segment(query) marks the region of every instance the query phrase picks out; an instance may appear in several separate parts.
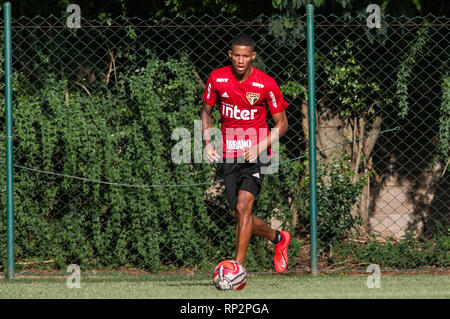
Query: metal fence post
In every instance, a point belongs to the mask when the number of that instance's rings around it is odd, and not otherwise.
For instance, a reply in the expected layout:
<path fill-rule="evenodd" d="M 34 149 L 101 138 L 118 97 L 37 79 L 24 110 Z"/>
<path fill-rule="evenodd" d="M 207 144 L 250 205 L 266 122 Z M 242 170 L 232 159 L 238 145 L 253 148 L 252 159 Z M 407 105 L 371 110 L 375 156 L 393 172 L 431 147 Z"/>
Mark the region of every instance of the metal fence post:
<path fill-rule="evenodd" d="M 314 9 L 313 5 L 309 4 L 306 6 L 307 18 L 307 52 L 308 90 L 308 117 L 309 147 L 310 195 L 310 245 L 311 267 L 311 275 L 316 276 L 318 272 L 317 251 L 317 195 L 316 172 L 316 131 L 315 98 L 315 80 L 314 57 Z"/>
<path fill-rule="evenodd" d="M 7 253 L 8 263 L 7 275 L 8 279 L 13 279 L 15 272 L 14 234 L 14 220 L 13 197 L 13 136 L 12 113 L 12 66 L 11 43 L 11 2 L 6 2 L 3 7 L 4 9 L 4 18 L 5 60 L 5 99 L 6 105 L 5 109 L 6 133 L 6 165 L 7 169 L 6 176 L 7 204 L 7 237 L 8 249 Z"/>

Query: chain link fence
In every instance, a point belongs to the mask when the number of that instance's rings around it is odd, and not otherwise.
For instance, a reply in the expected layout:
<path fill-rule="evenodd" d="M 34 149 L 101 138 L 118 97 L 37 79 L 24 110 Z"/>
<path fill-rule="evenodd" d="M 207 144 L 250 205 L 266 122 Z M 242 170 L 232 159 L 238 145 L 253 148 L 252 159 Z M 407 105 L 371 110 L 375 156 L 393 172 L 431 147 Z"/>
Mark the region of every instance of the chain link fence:
<path fill-rule="evenodd" d="M 17 272 L 44 272 L 64 269 L 69 264 L 78 264 L 85 270 L 136 270 L 151 271 L 189 269 L 195 271 L 211 270 L 220 259 L 234 257 L 234 220 L 228 208 L 218 165 L 193 159 L 202 145 L 198 126 L 205 82 L 212 70 L 229 63 L 227 52 L 232 38 L 241 33 L 251 35 L 257 43 L 255 65 L 276 79 L 290 105 L 287 110 L 289 129 L 280 142 L 279 170 L 266 178 L 254 212 L 273 226 L 290 230 L 293 235 L 290 256 L 290 271 L 309 271 L 309 208 L 307 80 L 306 55 L 306 19 L 261 16 L 253 21 L 211 16 L 152 20 L 120 17 L 101 21 L 88 21 L 82 18 L 80 28 L 67 28 L 66 17 L 13 18 L 13 80 L 15 223 Z M 444 17 L 383 17 L 381 28 L 368 28 L 364 19 L 315 16 L 318 186 L 318 228 L 321 271 L 349 271 L 363 268 L 373 262 L 392 269 L 449 268 L 449 187 L 448 160 L 450 84 L 449 73 L 449 19 Z M 264 240 L 253 237 L 246 262 L 251 271 L 272 271 L 273 247 Z M 181 145 L 190 160 L 175 164 L 171 156 L 181 141 L 173 132 L 180 128 L 189 143 Z M 6 271 L 6 217 L 2 213 L 0 227 L 0 267 Z M 220 115 L 216 109 L 214 126 L 218 127 Z M 3 190 L 1 204 L 5 212 L 6 195 Z M 1 173 L 2 187 L 5 191 L 5 169 Z"/>

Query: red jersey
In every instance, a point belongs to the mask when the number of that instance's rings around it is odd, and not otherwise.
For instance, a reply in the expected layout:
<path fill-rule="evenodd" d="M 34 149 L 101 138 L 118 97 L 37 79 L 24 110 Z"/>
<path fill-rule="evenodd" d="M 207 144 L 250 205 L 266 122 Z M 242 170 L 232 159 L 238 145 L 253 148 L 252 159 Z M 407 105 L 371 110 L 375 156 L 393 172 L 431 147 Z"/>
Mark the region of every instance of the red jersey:
<path fill-rule="evenodd" d="M 273 115 L 284 110 L 289 104 L 284 100 L 280 90 L 275 80 L 270 76 L 254 67 L 251 74 L 244 82 L 240 83 L 235 77 L 232 71 L 232 65 L 214 70 L 207 81 L 205 91 L 202 97 L 206 104 L 213 106 L 219 103 L 221 115 L 221 121 L 223 141 L 222 147 L 223 157 L 235 157 L 243 155 L 244 149 L 254 146 L 267 137 L 269 130 L 267 126 L 267 106 Z"/>

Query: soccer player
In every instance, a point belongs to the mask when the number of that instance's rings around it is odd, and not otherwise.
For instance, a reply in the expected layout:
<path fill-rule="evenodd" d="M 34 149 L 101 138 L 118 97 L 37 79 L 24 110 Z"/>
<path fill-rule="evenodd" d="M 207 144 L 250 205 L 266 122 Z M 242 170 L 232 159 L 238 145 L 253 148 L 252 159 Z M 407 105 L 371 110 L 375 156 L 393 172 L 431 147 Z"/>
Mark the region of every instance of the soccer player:
<path fill-rule="evenodd" d="M 223 160 L 223 172 L 226 192 L 230 207 L 237 223 L 236 230 L 236 261 L 243 264 L 252 234 L 268 239 L 275 244 L 275 253 L 274 262 L 276 271 L 282 273 L 286 270 L 288 259 L 287 251 L 291 236 L 288 231 L 279 231 L 270 227 L 261 219 L 252 214 L 252 207 L 260 191 L 268 160 L 263 160 L 271 156 L 271 145 L 275 142 L 286 132 L 288 125 L 285 109 L 289 104 L 283 99 L 280 89 L 274 79 L 252 65 L 256 57 L 255 43 L 251 37 L 242 35 L 233 39 L 228 54 L 231 61 L 231 65 L 219 68 L 213 71 L 207 81 L 205 91 L 203 95 L 204 105 L 201 113 L 202 129 L 205 146 L 205 154 L 208 160 L 218 162 Z M 211 128 L 212 110 L 217 103 L 220 107 L 222 132 L 222 155 L 211 145 L 211 137 L 208 133 Z M 266 121 L 267 113 L 268 108 L 275 123 L 274 127 L 269 131 Z"/>

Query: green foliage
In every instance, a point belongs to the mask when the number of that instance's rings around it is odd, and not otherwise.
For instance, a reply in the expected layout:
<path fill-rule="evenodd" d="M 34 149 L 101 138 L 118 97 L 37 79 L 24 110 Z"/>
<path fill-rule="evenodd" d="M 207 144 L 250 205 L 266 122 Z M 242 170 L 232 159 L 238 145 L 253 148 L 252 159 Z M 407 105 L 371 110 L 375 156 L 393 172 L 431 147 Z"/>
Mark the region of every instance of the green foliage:
<path fill-rule="evenodd" d="M 75 2 L 81 7 L 82 18 L 115 17 L 120 15 L 127 16 L 138 16 L 146 19 L 157 16 L 182 15 L 190 15 L 194 14 L 200 16 L 204 14 L 214 15 L 219 13 L 235 15 L 244 18 L 255 17 L 261 13 L 272 14 L 275 8 L 283 15 L 299 17 L 303 15 L 306 4 L 310 3 L 314 5 L 315 14 L 353 16 L 359 15 L 366 16 L 365 10 L 372 0 L 249 0 L 245 1 L 231 0 L 171 0 L 149 1 L 100 0 L 94 2 L 87 0 L 79 0 Z M 396 16 L 411 16 L 432 14 L 440 16 L 445 15 L 445 8 L 440 1 L 428 1 L 425 6 L 425 0 L 385 0 L 379 3 L 384 13 Z M 63 17 L 67 16 L 66 8 L 73 1 L 65 0 L 56 1 L 46 0 L 38 1 L 26 0 L 16 1 L 12 7 L 14 17 L 25 16 L 31 18 L 38 16 L 46 17 L 52 15 Z"/>
<path fill-rule="evenodd" d="M 364 186 L 365 176 L 361 177 L 355 184 L 350 183 L 353 173 L 349 164 L 346 161 L 334 160 L 330 162 L 320 162 L 317 171 L 317 187 L 318 231 L 319 251 L 327 251 L 337 242 L 341 242 L 351 235 L 357 225 L 361 224 L 360 218 L 352 216 L 351 211 L 352 207 L 356 202 Z M 309 184 L 310 180 L 308 175 L 298 190 L 298 196 L 295 201 L 297 206 L 305 217 L 309 218 L 309 206 L 310 199 Z"/>
<path fill-rule="evenodd" d="M 306 6 L 308 4 L 312 4 L 317 8 L 323 6 L 326 0 L 277 0 L 272 0 L 272 3 L 273 7 L 283 11 L 287 13 L 291 13 L 301 8 Z"/>
<path fill-rule="evenodd" d="M 292 97 L 293 99 L 300 98 L 307 100 L 307 90 L 303 85 L 298 82 L 292 81 L 287 81 L 286 83 L 280 86 L 280 90 L 282 91 L 283 95 L 286 95 Z"/>
<path fill-rule="evenodd" d="M 407 232 L 401 239 L 397 240 L 392 238 L 385 241 L 379 241 L 374 237 L 363 243 L 353 240 L 349 240 L 338 243 L 333 247 L 333 263 L 339 263 L 342 267 L 342 262 L 353 263 L 365 263 L 370 264 L 374 263 L 380 265 L 382 268 L 409 269 L 420 267 L 450 267 L 450 241 L 449 230 L 440 225 L 437 230 L 430 239 L 419 238 L 412 233 Z"/>
<path fill-rule="evenodd" d="M 293 48 L 306 38 L 306 30 L 305 25 L 299 22 L 298 18 L 294 18 L 286 16 L 274 16 L 270 18 L 270 23 L 269 34 L 273 36 L 272 44 L 281 47 L 285 46 L 288 48 Z"/>
<path fill-rule="evenodd" d="M 23 77 L 17 74 L 13 84 L 16 96 L 14 112 L 15 138 L 15 163 L 25 167 L 59 173 L 58 175 L 15 168 L 15 239 L 17 260 L 36 261 L 53 260 L 52 266 L 62 268 L 71 263 L 77 263 L 83 268 L 111 268 L 123 266 L 154 270 L 176 267 L 199 267 L 210 269 L 220 260 L 234 256 L 235 223 L 224 200 L 223 189 L 215 199 L 208 191 L 209 185 L 190 187 L 128 187 L 95 182 L 100 181 L 140 186 L 147 185 L 195 184 L 222 178 L 214 173 L 217 168 L 210 164 L 175 164 L 171 158 L 171 151 L 175 143 L 170 137 L 175 128 L 187 128 L 193 137 L 194 121 L 198 121 L 202 103 L 203 88 L 186 58 L 162 60 L 150 56 L 144 68 L 126 70 L 119 78 L 117 86 L 107 91 L 98 90 L 90 95 L 69 83 L 50 74 L 42 80 L 42 90 L 32 90 Z M 273 215 L 276 207 L 281 220 L 286 222 L 286 189 L 272 190 L 284 183 L 276 175 L 269 177 L 275 186 L 266 186 L 255 213 L 266 219 Z M 273 257 L 266 240 L 256 240 L 248 255 L 249 267 L 264 265 L 272 267 Z M 0 239 L 0 259 L 4 265 L 6 259 L 6 240 Z M 210 199 L 222 202 L 216 207 L 210 204 Z M 0 229 L 3 233 L 6 222 L 1 220 Z M 75 176 L 84 180 L 69 178 L 59 174 Z M 5 199 L 0 202 L 4 211 Z M 0 153 L 4 159 L 4 148 Z M 5 178 L 3 170 L 0 178 Z"/>
<path fill-rule="evenodd" d="M 437 158 L 441 160 L 445 165 L 450 159 L 450 76 L 448 73 L 444 78 L 442 85 L 442 103 L 440 108 L 441 112 L 439 130 L 439 137 L 440 141 L 437 154 Z"/>
<path fill-rule="evenodd" d="M 416 42 L 410 47 L 408 52 L 404 56 L 398 70 L 397 77 L 396 85 L 397 85 L 396 95 L 399 101 L 398 103 L 398 107 L 400 110 L 398 116 L 404 118 L 408 114 L 409 106 L 407 101 L 409 96 L 408 91 L 408 86 L 414 65 L 419 58 L 427 41 L 428 37 L 428 28 L 425 26 L 417 32 L 418 37 Z"/>
<path fill-rule="evenodd" d="M 170 159 L 171 147 L 170 132 L 177 126 L 193 128 L 193 120 L 198 118 L 200 85 L 186 61 L 169 60 L 165 62 L 152 58 L 142 70 L 130 70 L 121 78 L 115 91 L 90 95 L 73 91 L 66 96 L 67 82 L 51 76 L 46 77 L 42 90 L 36 94 L 18 94 L 15 111 L 15 134 L 18 138 L 15 159 L 24 166 L 91 179 L 138 185 L 190 183 L 207 180 L 211 175 L 209 167 L 198 165 L 173 165 Z M 18 259 L 38 258 L 42 260 L 54 259 L 58 268 L 70 261 L 88 267 L 130 265 L 157 270 L 162 264 L 175 263 L 191 265 L 204 258 L 212 248 L 204 234 L 214 226 L 206 211 L 206 205 L 202 199 L 204 188 L 184 188 L 177 190 L 161 188 L 137 189 L 86 182 L 17 170 L 15 175 L 16 205 L 16 250 Z M 182 248 L 189 245 L 193 251 Z M 23 85 L 21 81 L 15 81 L 16 85 Z"/>
<path fill-rule="evenodd" d="M 169 8 L 171 12 L 176 12 L 183 15 L 192 14 L 197 14 L 203 11 L 207 8 L 212 13 L 219 13 L 234 14 L 240 7 L 239 1 L 227 0 L 209 0 L 195 1 L 173 0 L 165 0 L 165 6 Z"/>
<path fill-rule="evenodd" d="M 357 0 L 359 1 L 351 0 L 272 0 L 272 6 L 282 12 L 283 15 L 292 16 L 299 16 L 303 14 L 305 6 L 308 4 L 313 4 L 315 12 L 318 14 L 330 15 L 331 14 L 342 16 L 346 18 L 353 16 L 365 17 L 367 16 L 366 7 L 374 2 L 370 0 Z M 426 14 L 423 9 L 436 11 L 442 11 L 442 8 L 438 9 L 438 4 L 424 6 L 420 5 L 426 0 L 385 0 L 377 4 L 379 4 L 383 13 L 398 16 L 404 15 L 407 16 L 413 16 L 419 14 Z"/>
<path fill-rule="evenodd" d="M 356 60 L 354 52 L 354 45 L 352 41 L 346 40 L 344 44 L 334 46 L 326 56 L 318 57 L 319 62 L 322 66 L 327 77 L 327 83 L 331 86 L 333 91 L 328 93 L 336 96 L 341 105 L 339 109 L 342 118 L 350 118 L 355 115 L 360 116 L 365 112 L 373 114 L 377 111 L 375 106 L 379 107 L 383 100 L 380 85 L 374 80 L 368 79 L 364 79 L 363 75 L 365 70 L 361 64 Z"/>

